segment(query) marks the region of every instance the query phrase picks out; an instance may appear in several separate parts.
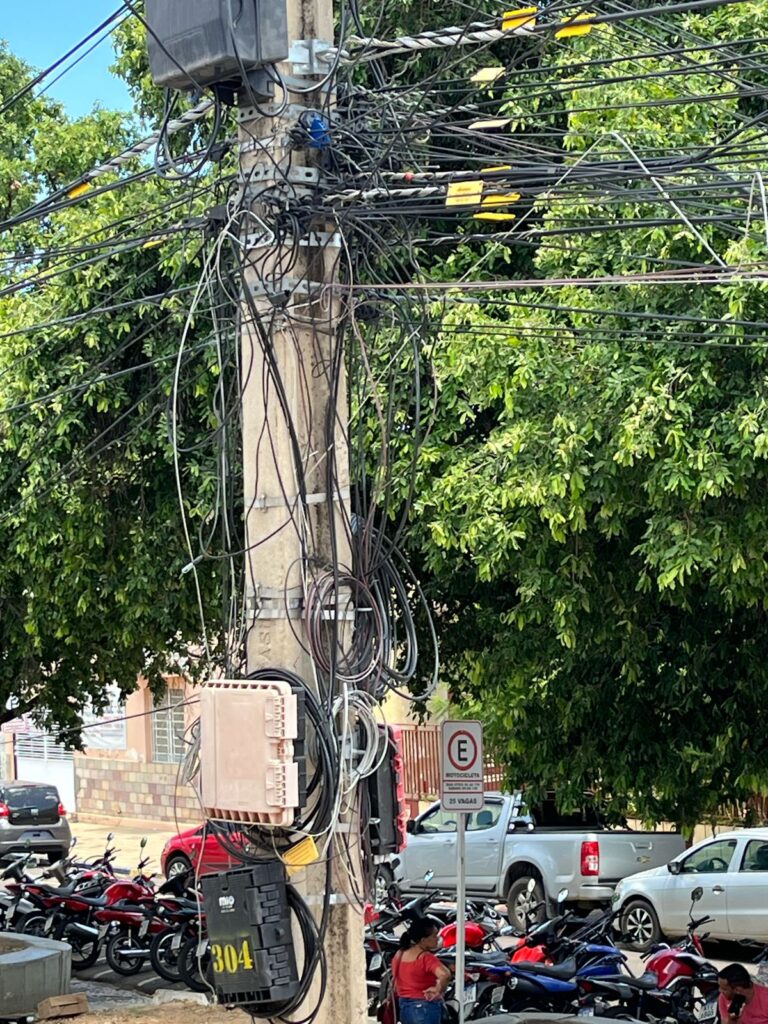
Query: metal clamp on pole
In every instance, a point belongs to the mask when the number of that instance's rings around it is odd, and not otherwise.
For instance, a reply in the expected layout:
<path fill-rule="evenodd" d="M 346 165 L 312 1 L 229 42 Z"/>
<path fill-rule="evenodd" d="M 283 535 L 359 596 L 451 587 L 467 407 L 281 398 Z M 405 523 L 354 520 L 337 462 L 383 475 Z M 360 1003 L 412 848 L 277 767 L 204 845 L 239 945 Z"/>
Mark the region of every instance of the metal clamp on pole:
<path fill-rule="evenodd" d="M 333 43 L 318 39 L 294 40 L 290 47 L 289 60 L 292 67 L 292 74 L 299 77 L 320 76 L 326 75 L 334 59 L 335 48 Z"/>
<path fill-rule="evenodd" d="M 329 499 L 327 492 L 318 492 L 304 495 L 280 495 L 275 497 L 262 495 L 255 497 L 248 507 L 251 509 L 263 510 L 273 508 L 294 507 L 300 503 L 308 506 L 326 504 Z M 350 498 L 350 487 L 344 487 L 330 495 L 330 500 L 334 502 L 345 501 Z"/>
<path fill-rule="evenodd" d="M 302 617 L 304 606 L 304 599 L 300 587 L 290 588 L 286 590 L 264 587 L 257 585 L 254 590 L 248 592 L 246 596 L 246 610 L 256 619 L 297 619 Z M 290 597 L 290 590 L 299 591 L 301 596 Z"/>

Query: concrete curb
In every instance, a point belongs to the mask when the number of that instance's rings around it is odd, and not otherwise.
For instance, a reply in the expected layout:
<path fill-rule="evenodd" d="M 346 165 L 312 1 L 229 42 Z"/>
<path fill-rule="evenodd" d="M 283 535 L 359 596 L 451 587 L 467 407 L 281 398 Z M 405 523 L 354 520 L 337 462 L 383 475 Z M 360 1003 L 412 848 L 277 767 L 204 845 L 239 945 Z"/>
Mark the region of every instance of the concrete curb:
<path fill-rule="evenodd" d="M 4 933 L 0 938 L 0 1018 L 15 1018 L 35 1015 L 39 1003 L 46 998 L 69 994 L 71 973 L 71 947 L 66 944 L 43 938 L 13 933 Z M 3 946 L 14 947 L 3 953 Z"/>

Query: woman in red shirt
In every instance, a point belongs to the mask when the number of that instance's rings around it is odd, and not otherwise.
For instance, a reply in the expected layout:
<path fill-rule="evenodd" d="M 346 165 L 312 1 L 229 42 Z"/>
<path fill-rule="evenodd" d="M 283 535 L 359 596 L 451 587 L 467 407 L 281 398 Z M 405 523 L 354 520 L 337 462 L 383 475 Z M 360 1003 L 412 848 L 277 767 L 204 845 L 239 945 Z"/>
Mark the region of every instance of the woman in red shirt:
<path fill-rule="evenodd" d="M 443 995 L 452 977 L 450 970 L 434 955 L 433 951 L 438 948 L 438 930 L 434 923 L 425 919 L 417 919 L 400 939 L 401 950 L 393 957 L 392 970 L 394 986 L 399 1002 L 399 1015 L 401 1024 L 440 1024 L 443 1013 Z"/>

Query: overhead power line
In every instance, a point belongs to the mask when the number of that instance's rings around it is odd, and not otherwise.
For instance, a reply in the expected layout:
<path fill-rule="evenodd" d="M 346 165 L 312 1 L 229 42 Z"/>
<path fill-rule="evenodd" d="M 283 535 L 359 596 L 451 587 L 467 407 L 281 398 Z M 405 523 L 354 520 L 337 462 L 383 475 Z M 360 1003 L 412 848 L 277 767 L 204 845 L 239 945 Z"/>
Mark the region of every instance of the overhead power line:
<path fill-rule="evenodd" d="M 0 117 L 25 96 L 43 82 L 46 78 L 103 31 L 113 24 L 126 10 L 126 6 L 123 2 L 120 7 L 78 43 L 60 58 L 47 68 L 40 72 L 23 87 L 5 101 L 0 107 Z"/>
<path fill-rule="evenodd" d="M 116 172 L 132 161 L 150 151 L 160 140 L 163 133 L 167 137 L 195 124 L 217 107 L 214 100 L 204 100 L 193 108 L 167 123 L 162 130 L 155 132 L 116 155 L 97 165 L 69 183 L 23 211 L 0 224 L 0 232 L 50 213 L 57 204 L 70 205 L 89 195 L 92 183 L 104 175 Z M 144 171 L 135 176 L 137 180 L 141 178 L 152 176 L 154 172 Z"/>
<path fill-rule="evenodd" d="M 687 0 L 683 2 L 632 11 L 621 11 L 604 14 L 582 14 L 556 22 L 538 23 L 537 13 L 515 15 L 514 10 L 503 17 L 510 27 L 499 27 L 498 23 L 476 24 L 468 26 L 452 26 L 411 36 L 402 36 L 392 40 L 355 36 L 349 38 L 344 49 L 338 51 L 330 50 L 324 56 L 323 60 L 332 61 L 340 55 L 342 63 L 371 62 L 385 57 L 451 47 L 498 42 L 519 35 L 530 35 L 548 33 L 565 33 L 571 30 L 588 30 L 594 26 L 626 21 L 630 19 L 689 12 L 747 2 L 751 0 Z"/>

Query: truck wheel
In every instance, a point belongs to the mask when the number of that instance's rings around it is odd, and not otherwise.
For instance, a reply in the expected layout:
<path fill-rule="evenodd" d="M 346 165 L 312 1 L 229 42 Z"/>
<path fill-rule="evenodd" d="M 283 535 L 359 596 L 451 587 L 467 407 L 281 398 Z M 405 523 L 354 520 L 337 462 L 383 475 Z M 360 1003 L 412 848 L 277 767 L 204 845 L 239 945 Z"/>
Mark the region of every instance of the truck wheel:
<path fill-rule="evenodd" d="M 387 864 L 380 864 L 375 867 L 374 882 L 374 899 L 376 907 L 382 907 L 386 902 L 390 894 L 390 887 L 394 885 L 394 875 L 392 869 Z"/>
<path fill-rule="evenodd" d="M 621 930 L 624 941 L 629 949 L 639 952 L 644 952 L 661 940 L 661 931 L 657 915 L 649 903 L 641 899 L 635 899 L 628 902 L 621 912 Z"/>
<path fill-rule="evenodd" d="M 534 879 L 535 883 L 534 887 L 530 893 L 528 888 L 531 876 L 525 875 L 513 880 L 507 895 L 507 911 L 510 924 L 518 930 L 521 934 L 525 933 L 529 925 L 528 912 L 537 904 L 544 902 L 544 892 L 542 883 L 538 878 Z M 546 908 L 542 906 L 533 917 L 533 920 L 539 922 L 544 920 L 546 915 Z"/>

